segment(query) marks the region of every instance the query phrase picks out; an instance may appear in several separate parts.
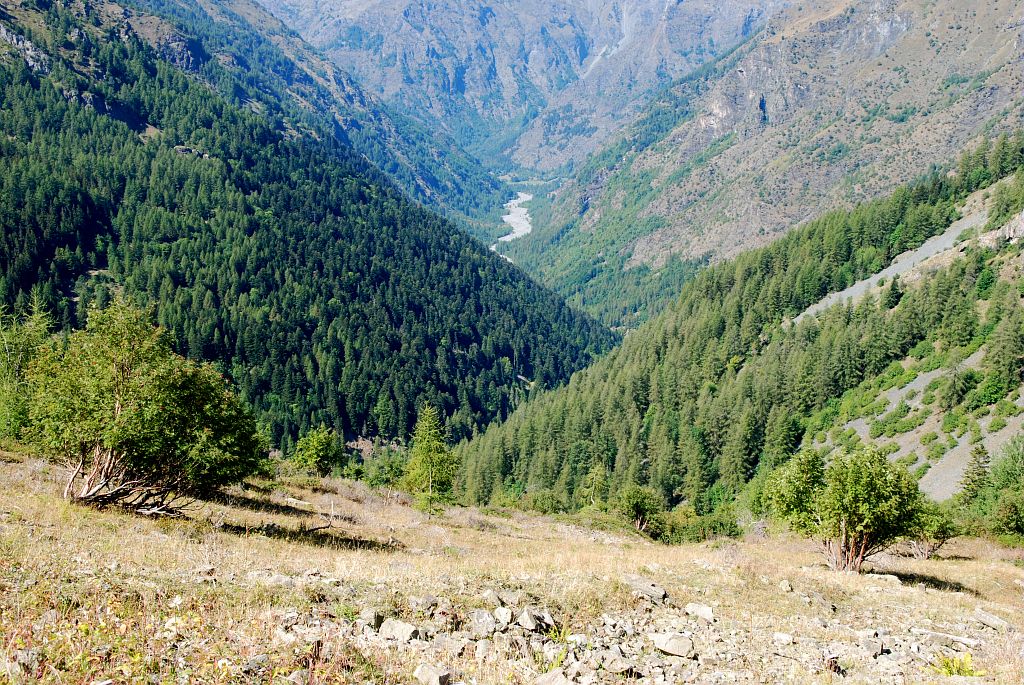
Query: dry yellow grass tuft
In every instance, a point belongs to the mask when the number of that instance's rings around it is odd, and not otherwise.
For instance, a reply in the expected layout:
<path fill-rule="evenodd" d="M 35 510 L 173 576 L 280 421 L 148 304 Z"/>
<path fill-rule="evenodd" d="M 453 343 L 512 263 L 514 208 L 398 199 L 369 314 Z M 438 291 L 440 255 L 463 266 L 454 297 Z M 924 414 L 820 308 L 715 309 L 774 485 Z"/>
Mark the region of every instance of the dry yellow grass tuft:
<path fill-rule="evenodd" d="M 824 569 L 812 543 L 786 538 L 668 547 L 522 513 L 456 509 L 433 519 L 404 505 L 401 495 L 371 492 L 362 485 L 341 481 L 277 484 L 235 490 L 223 502 L 199 504 L 185 520 L 151 520 L 73 507 L 59 499 L 59 473 L 37 459 L 0 465 L 0 680 L 87 683 L 270 682 L 410 682 L 419 663 L 441 664 L 467 683 L 525 683 L 559 668 L 583 682 L 620 682 L 624 676 L 643 682 L 945 682 L 931 665 L 939 656 L 969 653 L 987 682 L 1024 682 L 1021 633 L 996 631 L 978 621 L 977 609 L 1024 628 L 1022 554 L 979 541 L 960 541 L 941 560 L 921 561 L 895 556 L 878 559 L 875 576 L 836 575 Z M 516 641 L 516 630 L 495 633 L 485 649 L 466 637 L 472 610 L 494 608 L 481 593 L 489 589 L 520 594 L 519 603 L 549 610 L 556 626 Z M 425 640 L 386 642 L 357 619 L 366 608 L 417 626 Z M 646 633 L 672 629 L 693 638 L 696 657 L 654 657 Z M 637 596 L 628 583 L 632 574 L 642 574 L 669 592 L 669 602 L 655 605 Z M 635 667 L 617 676 L 607 650 L 612 639 L 622 641 L 621 659 Z M 715 615 L 712 624 L 686 613 L 687 603 L 702 604 Z M 890 653 L 874 657 L 875 643 Z"/>

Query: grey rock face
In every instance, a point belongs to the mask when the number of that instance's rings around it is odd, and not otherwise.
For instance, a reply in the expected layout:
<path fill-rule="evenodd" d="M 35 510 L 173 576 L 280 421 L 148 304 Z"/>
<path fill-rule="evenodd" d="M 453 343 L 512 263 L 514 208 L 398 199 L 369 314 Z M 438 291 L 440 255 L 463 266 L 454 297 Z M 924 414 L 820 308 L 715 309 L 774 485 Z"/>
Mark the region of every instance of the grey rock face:
<path fill-rule="evenodd" d="M 580 159 L 629 119 L 639 98 L 653 87 L 683 75 L 753 33 L 781 3 L 774 0 L 746 0 L 719 4 L 704 0 L 665 3 L 636 0 L 497 1 L 483 5 L 467 0 L 425 4 L 411 0 L 371 0 L 364 2 L 326 2 L 322 0 L 261 0 L 264 5 L 383 99 L 453 132 L 470 130 L 468 142 L 480 142 L 499 129 L 505 135 L 510 124 L 518 127 L 508 149 L 520 164 L 552 169 L 571 159 Z M 526 115 L 524 124 L 512 124 Z"/>

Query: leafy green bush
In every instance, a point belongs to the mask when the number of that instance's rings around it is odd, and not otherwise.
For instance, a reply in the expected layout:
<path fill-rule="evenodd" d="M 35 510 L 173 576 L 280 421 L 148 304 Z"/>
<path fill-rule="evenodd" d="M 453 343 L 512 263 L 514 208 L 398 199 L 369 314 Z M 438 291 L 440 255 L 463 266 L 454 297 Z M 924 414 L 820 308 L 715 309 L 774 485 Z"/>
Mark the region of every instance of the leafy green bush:
<path fill-rule="evenodd" d="M 679 507 L 660 516 L 661 533 L 659 539 L 670 544 L 699 543 L 718 538 L 741 536 L 742 531 L 736 520 L 735 512 L 731 506 L 724 506 L 710 513 L 698 516 L 692 508 Z"/>
<path fill-rule="evenodd" d="M 664 499 L 660 492 L 650 486 L 628 485 L 619 495 L 616 502 L 616 509 L 632 522 L 637 531 L 646 533 L 648 528 L 665 509 Z"/>
<path fill-rule="evenodd" d="M 911 542 L 911 549 L 915 557 L 919 559 L 925 559 L 932 558 L 948 541 L 961 534 L 952 514 L 948 508 L 926 499 L 923 503 L 919 516 L 917 533 Z"/>
<path fill-rule="evenodd" d="M 923 499 L 915 481 L 905 468 L 891 463 L 877 449 L 863 449 L 852 452 L 837 454 L 826 469 L 822 452 L 807 450 L 800 453 L 774 474 L 770 495 L 773 511 L 797 531 L 822 541 L 830 569 L 860 571 L 865 560 L 903 537 L 915 535 L 920 528 Z"/>
<path fill-rule="evenodd" d="M 341 443 L 334 431 L 322 426 L 308 432 L 298 440 L 291 459 L 294 465 L 303 472 L 316 475 L 326 475 L 336 466 L 340 466 L 344 456 Z"/>
<path fill-rule="evenodd" d="M 265 460 L 265 445 L 257 431 L 255 420 L 212 366 L 194 363 L 173 353 L 166 332 L 151 325 L 146 315 L 119 300 L 105 310 L 91 311 L 86 329 L 72 334 L 66 341 L 42 349 L 28 370 L 31 398 L 28 431 L 35 444 L 72 470 L 64 491 L 71 500 L 97 506 L 119 505 L 146 514 L 173 512 L 179 499 L 204 495 L 224 485 L 237 482 L 259 470 Z"/>
<path fill-rule="evenodd" d="M 0 439 L 17 438 L 28 419 L 29 390 L 25 376 L 27 368 L 46 340 L 52 322 L 39 304 L 33 306 L 31 315 L 22 321 L 8 314 L 0 304 Z"/>

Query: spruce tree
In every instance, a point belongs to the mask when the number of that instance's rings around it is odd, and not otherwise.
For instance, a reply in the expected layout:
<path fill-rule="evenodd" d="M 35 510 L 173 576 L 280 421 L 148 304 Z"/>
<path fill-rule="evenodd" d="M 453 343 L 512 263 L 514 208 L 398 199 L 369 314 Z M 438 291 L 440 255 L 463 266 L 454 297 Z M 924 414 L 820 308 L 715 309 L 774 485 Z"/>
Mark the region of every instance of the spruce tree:
<path fill-rule="evenodd" d="M 421 505 L 429 509 L 439 502 L 450 499 L 455 476 L 459 462 L 446 444 L 438 410 L 429 404 L 423 407 L 416 423 L 405 480 L 406 485 L 411 492 L 418 496 Z"/>
<path fill-rule="evenodd" d="M 972 450 L 970 460 L 966 468 L 960 483 L 961 487 L 960 500 L 965 503 L 972 502 L 990 483 L 989 471 L 990 463 L 990 455 L 984 446 L 979 444 Z"/>

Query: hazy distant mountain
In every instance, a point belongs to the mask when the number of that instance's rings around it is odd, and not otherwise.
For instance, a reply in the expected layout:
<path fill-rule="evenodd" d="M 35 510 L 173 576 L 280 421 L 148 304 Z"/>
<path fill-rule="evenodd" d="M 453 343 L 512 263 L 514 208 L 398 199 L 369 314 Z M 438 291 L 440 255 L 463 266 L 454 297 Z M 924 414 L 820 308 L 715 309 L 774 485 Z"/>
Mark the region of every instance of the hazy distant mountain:
<path fill-rule="evenodd" d="M 669 256 L 718 259 L 767 242 L 789 228 L 830 208 L 873 197 L 926 172 L 931 164 L 945 163 L 981 132 L 1021 126 L 1024 85 L 1024 2 L 965 3 L 960 0 L 819 0 L 790 7 L 770 19 L 767 27 L 725 59 L 678 83 L 655 99 L 625 134 L 596 155 L 558 192 L 549 220 L 541 222 L 532 235 L 507 250 L 514 260 L 565 294 L 584 292 L 578 299 L 597 309 L 609 297 L 618 297 L 617 280 L 604 273 L 648 264 L 658 269 Z M 676 296 L 653 279 L 643 293 L 658 293 L 663 301 Z"/>
<path fill-rule="evenodd" d="M 640 97 L 651 88 L 680 77 L 754 33 L 777 8 L 785 4 L 782 0 L 695 1 L 591 0 L 453 0 L 447 3 L 418 0 L 259 0 L 386 101 L 441 125 L 458 139 L 489 157 L 506 152 L 523 165 L 547 170 L 583 156 L 636 113 Z"/>

